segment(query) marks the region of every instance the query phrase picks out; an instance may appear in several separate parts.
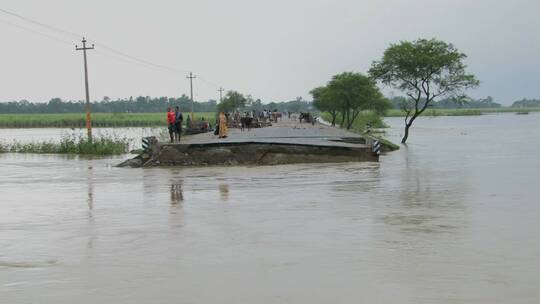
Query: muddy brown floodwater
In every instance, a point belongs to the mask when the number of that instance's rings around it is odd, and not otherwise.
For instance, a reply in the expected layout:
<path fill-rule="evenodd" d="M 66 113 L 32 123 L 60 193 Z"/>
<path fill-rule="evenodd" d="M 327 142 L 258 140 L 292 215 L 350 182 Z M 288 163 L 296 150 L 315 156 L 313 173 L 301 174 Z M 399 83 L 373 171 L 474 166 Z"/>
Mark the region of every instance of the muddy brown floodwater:
<path fill-rule="evenodd" d="M 164 168 L 135 169 L 115 168 L 115 164 L 128 157 L 91 159 L 53 155 L 0 154 L 0 303 L 428 303 L 540 303 L 540 135 L 540 115 L 510 115 L 422 118 L 413 129 L 409 146 L 382 157 L 380 163 L 317 164 L 262 167 Z M 389 119 L 389 138 L 399 141 L 402 119 Z M 11 130 L 11 134 L 30 131 Z"/>

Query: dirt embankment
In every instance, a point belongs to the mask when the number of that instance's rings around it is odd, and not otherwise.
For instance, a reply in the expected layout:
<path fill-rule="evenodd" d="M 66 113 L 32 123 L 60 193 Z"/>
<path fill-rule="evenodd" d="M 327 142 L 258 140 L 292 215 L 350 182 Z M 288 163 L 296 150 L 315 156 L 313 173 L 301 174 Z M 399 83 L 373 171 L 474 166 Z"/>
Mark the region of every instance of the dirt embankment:
<path fill-rule="evenodd" d="M 144 153 L 134 159 L 124 162 L 121 166 L 139 167 L 148 166 L 200 166 L 223 165 L 269 165 L 303 163 L 317 163 L 363 161 L 378 161 L 378 155 L 373 154 L 370 149 L 338 146 L 322 146 L 270 143 L 242 142 L 244 143 L 213 144 L 197 145 L 166 144 L 154 149 L 154 153 Z"/>

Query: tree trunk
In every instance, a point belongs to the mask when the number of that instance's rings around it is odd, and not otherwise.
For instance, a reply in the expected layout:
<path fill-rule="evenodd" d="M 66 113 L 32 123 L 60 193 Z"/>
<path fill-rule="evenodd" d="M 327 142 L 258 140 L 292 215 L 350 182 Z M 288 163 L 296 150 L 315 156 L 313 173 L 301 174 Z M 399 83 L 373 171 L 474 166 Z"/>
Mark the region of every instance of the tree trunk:
<path fill-rule="evenodd" d="M 426 103 L 422 108 L 421 110 L 416 110 L 414 114 L 409 120 L 410 121 L 405 120 L 405 133 L 402 139 L 401 143 L 405 144 L 408 138 L 409 134 L 409 129 L 412 125 L 416 118 L 422 114 L 426 109 L 429 103 L 430 102 L 426 102 Z"/>
<path fill-rule="evenodd" d="M 331 113 L 332 117 L 331 126 L 335 127 L 336 117 L 337 119 L 337 113 L 336 111 L 332 111 Z"/>
<path fill-rule="evenodd" d="M 409 134 L 409 129 L 411 125 L 409 124 L 405 124 L 405 132 L 403 137 L 401 141 L 401 143 L 405 144 L 408 138 Z"/>
<path fill-rule="evenodd" d="M 350 130 L 354 121 L 354 118 L 349 118 L 349 121 L 347 125 L 347 130 Z"/>
<path fill-rule="evenodd" d="M 352 116 L 349 120 L 351 121 L 348 122 L 347 129 L 347 130 L 351 130 L 350 129 L 352 126 L 354 122 L 358 116 L 359 114 L 359 112 L 355 111 L 353 111 Z"/>
<path fill-rule="evenodd" d="M 414 121 L 420 114 L 417 112 L 411 117 L 409 121 L 405 123 L 405 133 L 402 139 L 401 143 L 405 144 L 408 138 L 409 134 L 409 129 L 412 125 Z"/>

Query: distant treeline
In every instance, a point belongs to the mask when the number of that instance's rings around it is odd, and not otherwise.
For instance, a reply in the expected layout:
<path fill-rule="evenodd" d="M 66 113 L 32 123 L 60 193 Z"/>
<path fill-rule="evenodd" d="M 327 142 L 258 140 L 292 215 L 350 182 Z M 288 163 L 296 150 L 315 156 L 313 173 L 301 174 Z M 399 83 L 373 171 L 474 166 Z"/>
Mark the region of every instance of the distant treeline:
<path fill-rule="evenodd" d="M 185 95 L 177 98 L 171 97 L 164 97 L 154 98 L 141 96 L 134 98 L 112 100 L 106 96 L 100 101 L 95 101 L 91 103 L 92 112 L 111 113 L 132 113 L 155 112 L 161 112 L 166 111 L 167 107 L 180 106 L 184 111 L 191 110 L 191 103 L 189 97 Z M 0 103 L 0 113 L 76 113 L 85 111 L 85 103 L 82 101 L 65 101 L 59 98 L 52 98 L 49 102 L 45 103 L 30 102 L 25 100 Z M 194 103 L 194 111 L 199 112 L 211 112 L 215 111 L 216 105 L 216 100 L 211 100 L 206 102 L 198 102 Z"/>
<path fill-rule="evenodd" d="M 492 97 L 488 96 L 487 98 L 479 99 L 443 99 L 439 101 L 432 101 L 430 108 L 439 109 L 468 109 L 491 108 L 497 108 L 501 107 L 501 104 L 494 102 Z M 404 97 L 394 97 L 390 99 L 395 109 L 400 109 L 402 104 L 406 102 L 410 101 L 410 98 Z"/>
<path fill-rule="evenodd" d="M 512 104 L 512 107 L 516 107 L 520 108 L 527 107 L 540 107 L 540 99 L 526 99 L 524 98 L 523 100 L 517 101 Z"/>
<path fill-rule="evenodd" d="M 92 111 L 100 113 L 144 113 L 163 112 L 169 107 L 180 106 L 183 111 L 191 111 L 191 103 L 188 96 L 184 95 L 178 97 L 149 97 L 141 96 L 133 98 L 111 100 L 110 98 L 105 97 L 100 101 L 95 101 L 91 103 Z M 59 98 L 54 98 L 45 103 L 31 102 L 26 100 L 6 102 L 0 102 L 0 113 L 81 113 L 85 111 L 85 105 L 83 101 L 65 101 Z M 299 97 L 292 101 L 263 103 L 260 99 L 255 100 L 248 95 L 245 110 L 252 110 L 261 111 L 265 109 L 270 110 L 298 112 L 308 112 L 314 110 L 312 102 L 306 101 Z M 465 102 L 453 99 L 446 99 L 433 103 L 432 109 L 459 109 L 500 108 L 501 104 L 494 102 L 492 96 L 486 98 L 469 100 Z M 216 112 L 218 103 L 216 100 L 209 100 L 205 102 L 194 102 L 194 112 Z M 540 99 L 523 99 L 513 103 L 511 107 L 540 107 Z M 393 108 L 400 109 L 402 103 L 408 100 L 406 97 L 393 97 L 388 99 L 390 100 Z"/>
<path fill-rule="evenodd" d="M 181 110 L 186 112 L 191 111 L 191 102 L 189 96 L 183 95 L 180 97 L 161 97 L 157 98 L 141 96 L 133 98 L 112 100 L 106 96 L 100 101 L 95 101 L 91 103 L 92 112 L 105 113 L 137 113 L 164 112 L 169 107 L 179 106 Z M 6 102 L 0 102 L 0 113 L 79 113 L 85 111 L 85 103 L 82 101 L 65 101 L 59 98 L 54 98 L 46 103 L 30 102 L 26 100 Z M 264 109 L 271 110 L 299 112 L 312 110 L 312 106 L 311 102 L 303 101 L 300 97 L 293 101 L 281 102 L 273 102 L 265 104 L 259 99 L 255 100 L 249 96 L 247 96 L 246 110 L 254 110 L 261 111 Z M 217 109 L 217 100 L 210 100 L 205 102 L 194 102 L 193 108 L 194 112 L 215 112 Z"/>

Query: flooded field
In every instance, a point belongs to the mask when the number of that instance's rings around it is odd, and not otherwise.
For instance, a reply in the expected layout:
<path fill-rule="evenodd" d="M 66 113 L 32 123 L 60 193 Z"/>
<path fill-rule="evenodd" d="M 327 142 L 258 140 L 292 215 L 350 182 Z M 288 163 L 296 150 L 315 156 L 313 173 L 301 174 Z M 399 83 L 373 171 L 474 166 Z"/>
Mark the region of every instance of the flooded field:
<path fill-rule="evenodd" d="M 77 137 L 86 136 L 87 132 L 86 129 L 44 128 L 12 129 L 6 129 L 0 128 L 0 143 L 9 144 L 16 142 L 24 143 L 37 142 L 59 142 L 62 137 L 70 136 L 71 137 Z M 141 138 L 149 136 L 155 136 L 159 137 L 166 133 L 166 128 L 150 128 L 146 127 L 142 128 L 130 127 L 132 128 L 94 128 L 93 135 L 96 136 L 102 136 L 116 138 L 126 138 L 130 139 L 130 148 L 140 148 Z"/>
<path fill-rule="evenodd" d="M 380 163 L 362 163 L 244 167 L 126 169 L 113 166 L 129 156 L 93 159 L 53 155 L 0 154 L 0 303 L 393 303 L 540 303 L 540 186 L 540 137 L 535 133 L 540 127 L 540 114 L 522 115 L 505 114 L 468 117 L 421 118 L 413 129 L 408 146 L 382 157 Z M 402 132 L 402 118 L 391 118 L 388 137 L 398 143 Z M 24 137 L 43 130 L 15 130 L 0 130 L 1 136 Z"/>

